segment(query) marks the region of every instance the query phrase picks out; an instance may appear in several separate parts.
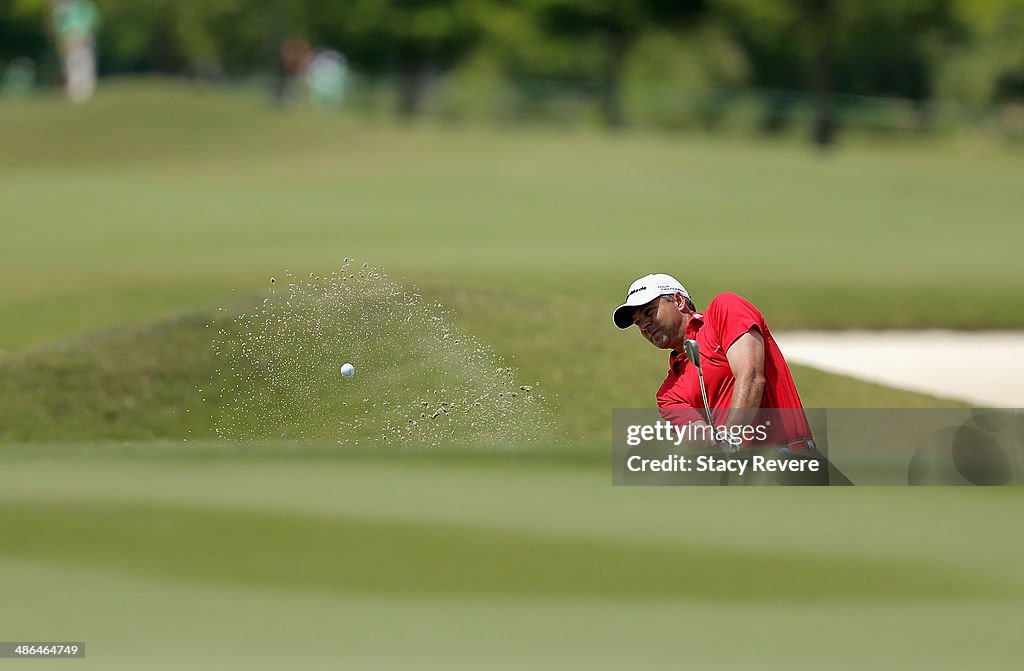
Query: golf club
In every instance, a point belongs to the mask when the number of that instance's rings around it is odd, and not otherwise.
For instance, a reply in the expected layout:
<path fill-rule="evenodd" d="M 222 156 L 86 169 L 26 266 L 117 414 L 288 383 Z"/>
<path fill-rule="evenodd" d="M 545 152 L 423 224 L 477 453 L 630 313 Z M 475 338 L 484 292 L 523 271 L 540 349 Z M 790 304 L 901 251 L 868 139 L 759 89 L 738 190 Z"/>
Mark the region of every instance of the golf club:
<path fill-rule="evenodd" d="M 684 341 L 684 352 L 687 358 L 697 367 L 702 398 L 707 420 L 713 431 L 713 438 L 716 443 L 718 442 L 717 433 L 717 428 L 713 420 L 706 391 L 700 359 L 699 347 L 696 340 L 688 339 Z"/>

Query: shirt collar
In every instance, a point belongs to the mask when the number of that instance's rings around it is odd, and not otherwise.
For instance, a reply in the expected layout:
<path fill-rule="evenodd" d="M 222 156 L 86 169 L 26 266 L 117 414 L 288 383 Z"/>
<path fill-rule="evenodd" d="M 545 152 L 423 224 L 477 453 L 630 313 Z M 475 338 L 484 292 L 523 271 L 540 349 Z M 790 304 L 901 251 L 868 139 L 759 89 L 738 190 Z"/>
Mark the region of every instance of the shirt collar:
<path fill-rule="evenodd" d="M 703 325 L 704 313 L 694 313 L 691 317 L 686 327 L 686 335 L 687 339 L 695 339 L 698 332 Z M 687 359 L 684 353 L 673 350 L 670 353 L 669 361 L 671 370 L 678 375 L 680 372 L 679 368 Z"/>
<path fill-rule="evenodd" d="M 693 339 L 696 337 L 697 333 L 703 325 L 703 321 L 704 317 L 703 313 L 693 313 L 686 327 L 686 335 L 688 339 Z"/>

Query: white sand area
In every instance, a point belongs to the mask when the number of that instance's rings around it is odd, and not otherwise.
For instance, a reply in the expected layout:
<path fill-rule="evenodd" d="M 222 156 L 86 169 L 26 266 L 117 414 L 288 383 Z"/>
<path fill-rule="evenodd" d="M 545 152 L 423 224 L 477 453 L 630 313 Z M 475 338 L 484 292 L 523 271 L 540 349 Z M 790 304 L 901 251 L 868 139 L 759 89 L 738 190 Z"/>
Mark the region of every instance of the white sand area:
<path fill-rule="evenodd" d="M 1024 401 L 1024 332 L 960 332 L 936 331 L 896 331 L 790 332 L 776 333 L 775 338 L 788 361 L 807 365 L 831 372 L 852 376 L 893 387 L 967 401 L 980 407 L 1023 408 Z"/>

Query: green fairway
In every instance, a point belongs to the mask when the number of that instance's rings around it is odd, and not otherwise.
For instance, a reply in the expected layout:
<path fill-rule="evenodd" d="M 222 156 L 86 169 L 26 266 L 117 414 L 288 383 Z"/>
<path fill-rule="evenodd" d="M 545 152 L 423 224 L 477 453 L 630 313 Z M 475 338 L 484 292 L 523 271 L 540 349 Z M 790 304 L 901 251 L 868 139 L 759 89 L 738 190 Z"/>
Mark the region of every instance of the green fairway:
<path fill-rule="evenodd" d="M 881 658 L 905 668 L 954 668 L 969 662 L 989 668 L 1010 668 L 1018 654 L 1008 640 L 1024 587 L 1017 566 L 1024 557 L 1024 543 L 1004 531 L 1013 524 L 1018 496 L 1014 491 L 918 490 L 830 491 L 809 507 L 802 491 L 689 489 L 611 488 L 603 461 L 505 454 L 366 452 L 292 443 L 248 448 L 159 443 L 119 446 L 111 444 L 11 445 L 0 451 L 1 582 L 6 588 L 1 628 L 9 639 L 55 636 L 88 641 L 88 668 L 173 668 L 188 664 L 270 669 L 289 658 L 305 668 L 354 665 L 363 668 L 491 668 L 600 668 L 676 668 L 682 645 L 688 662 L 703 668 L 863 666 Z M 778 626 L 805 621 L 806 635 L 779 648 Z M 961 643 L 963 618 L 971 619 L 972 645 Z M 805 509 L 799 516 L 780 512 L 795 506 Z M 743 630 L 744 646 L 730 643 Z"/>
<path fill-rule="evenodd" d="M 762 307 L 772 328 L 1024 328 L 1020 262 L 1023 158 L 1008 151 L 953 152 L 936 145 L 852 146 L 825 157 L 782 142 L 525 128 L 394 127 L 357 118 L 275 110 L 249 92 L 202 89 L 168 81 L 106 81 L 90 104 L 76 108 L 45 98 L 0 104 L 0 583 L 0 640 L 86 640 L 87 660 L 33 663 L 40 668 L 453 669 L 1018 668 L 1016 633 L 1024 590 L 1017 490 L 611 487 L 611 409 L 651 406 L 667 360 L 634 333 L 614 330 L 609 316 L 630 280 L 649 271 L 674 273 L 701 306 L 719 291 L 738 291 Z M 944 407 L 953 402 L 793 366 L 804 403 L 816 407 Z M 364 262 L 395 282 L 345 294 L 325 279 L 349 257 L 353 283 Z M 318 287 L 294 301 L 288 287 L 303 281 Z M 341 379 L 338 364 L 355 361 L 357 375 Z"/>
<path fill-rule="evenodd" d="M 665 362 L 638 337 L 611 329 L 609 313 L 630 278 L 653 269 L 678 273 L 701 304 L 721 289 L 740 291 L 760 304 L 774 327 L 947 326 L 992 327 L 1024 324 L 1015 251 L 1022 190 L 1016 188 L 1017 160 L 1008 155 L 950 156 L 933 148 L 851 149 L 823 159 L 799 147 L 679 137 L 560 135 L 550 131 L 375 127 L 351 118 L 280 113 L 246 94 L 196 90 L 174 83 L 111 83 L 91 105 L 75 109 L 41 99 L 0 107 L 0 201 L 7 221 L 0 286 L 0 382 L 9 400 L 0 410 L 0 435 L 9 439 L 199 437 L 211 434 L 218 401 L 199 393 L 216 367 L 205 326 L 248 309 L 270 288 L 270 277 L 335 271 L 346 255 L 371 264 L 453 310 L 452 318 L 545 398 L 562 440 L 604 440 L 609 407 L 647 405 Z M 919 406 L 938 401 L 797 368 L 806 403 L 819 406 Z M 404 380 L 409 399 L 437 385 L 434 379 Z M 308 381 L 306 393 L 337 395 L 335 381 Z M 981 256 L 969 241 L 1000 239 Z"/>
<path fill-rule="evenodd" d="M 492 288 L 513 301 L 539 301 L 542 311 L 554 300 L 572 297 L 596 316 L 575 329 L 607 328 L 605 314 L 630 278 L 654 269 L 679 274 L 701 305 L 716 291 L 733 290 L 755 299 L 777 327 L 919 326 L 1000 327 L 1024 325 L 1017 251 L 1024 239 L 1016 216 L 1024 207 L 1019 157 L 997 154 L 948 154 L 936 148 L 850 148 L 825 158 L 788 144 L 741 144 L 724 140 L 519 130 L 458 132 L 429 126 L 399 129 L 322 116 L 282 114 L 248 96 L 197 91 L 178 84 L 114 84 L 84 109 L 33 101 L 0 107 L 0 195 L 6 222 L 0 281 L 0 348 L 13 348 L 220 299 L 229 291 L 254 292 L 281 272 L 329 272 L 346 256 L 381 265 L 394 277 L 429 288 L 470 293 Z"/>

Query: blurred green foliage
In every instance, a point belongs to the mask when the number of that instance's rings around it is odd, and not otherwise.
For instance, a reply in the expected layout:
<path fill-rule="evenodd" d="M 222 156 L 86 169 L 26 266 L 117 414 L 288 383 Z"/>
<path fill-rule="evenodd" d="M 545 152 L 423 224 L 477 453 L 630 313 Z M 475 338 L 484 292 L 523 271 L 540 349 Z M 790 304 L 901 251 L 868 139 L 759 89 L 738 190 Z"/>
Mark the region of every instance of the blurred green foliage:
<path fill-rule="evenodd" d="M 946 55 L 937 79 L 937 88 L 941 98 L 956 105 L 973 118 L 982 116 L 995 105 L 1012 101 L 1016 103 L 1018 114 L 1024 94 L 1024 0 L 957 0 L 957 9 L 971 38 L 959 44 Z"/>
<path fill-rule="evenodd" d="M 738 124 L 762 131 L 784 131 L 796 121 L 809 121 L 818 142 L 828 143 L 843 125 L 894 127 L 925 132 L 949 124 L 983 122 L 1024 136 L 1024 0 L 688 0 L 682 3 L 665 0 L 292 0 L 284 3 L 267 0 L 96 0 L 103 17 L 99 42 L 102 74 L 147 73 L 183 74 L 210 80 L 282 74 L 279 46 L 288 38 L 303 37 L 314 47 L 334 47 L 348 57 L 363 92 L 391 91 L 386 104 L 406 117 L 439 110 L 455 117 L 478 114 L 523 118 L 534 116 L 585 118 L 584 108 L 608 126 L 703 127 Z M 18 58 L 32 58 L 44 84 L 58 80 L 46 0 L 0 0 L 0 71 Z"/>

